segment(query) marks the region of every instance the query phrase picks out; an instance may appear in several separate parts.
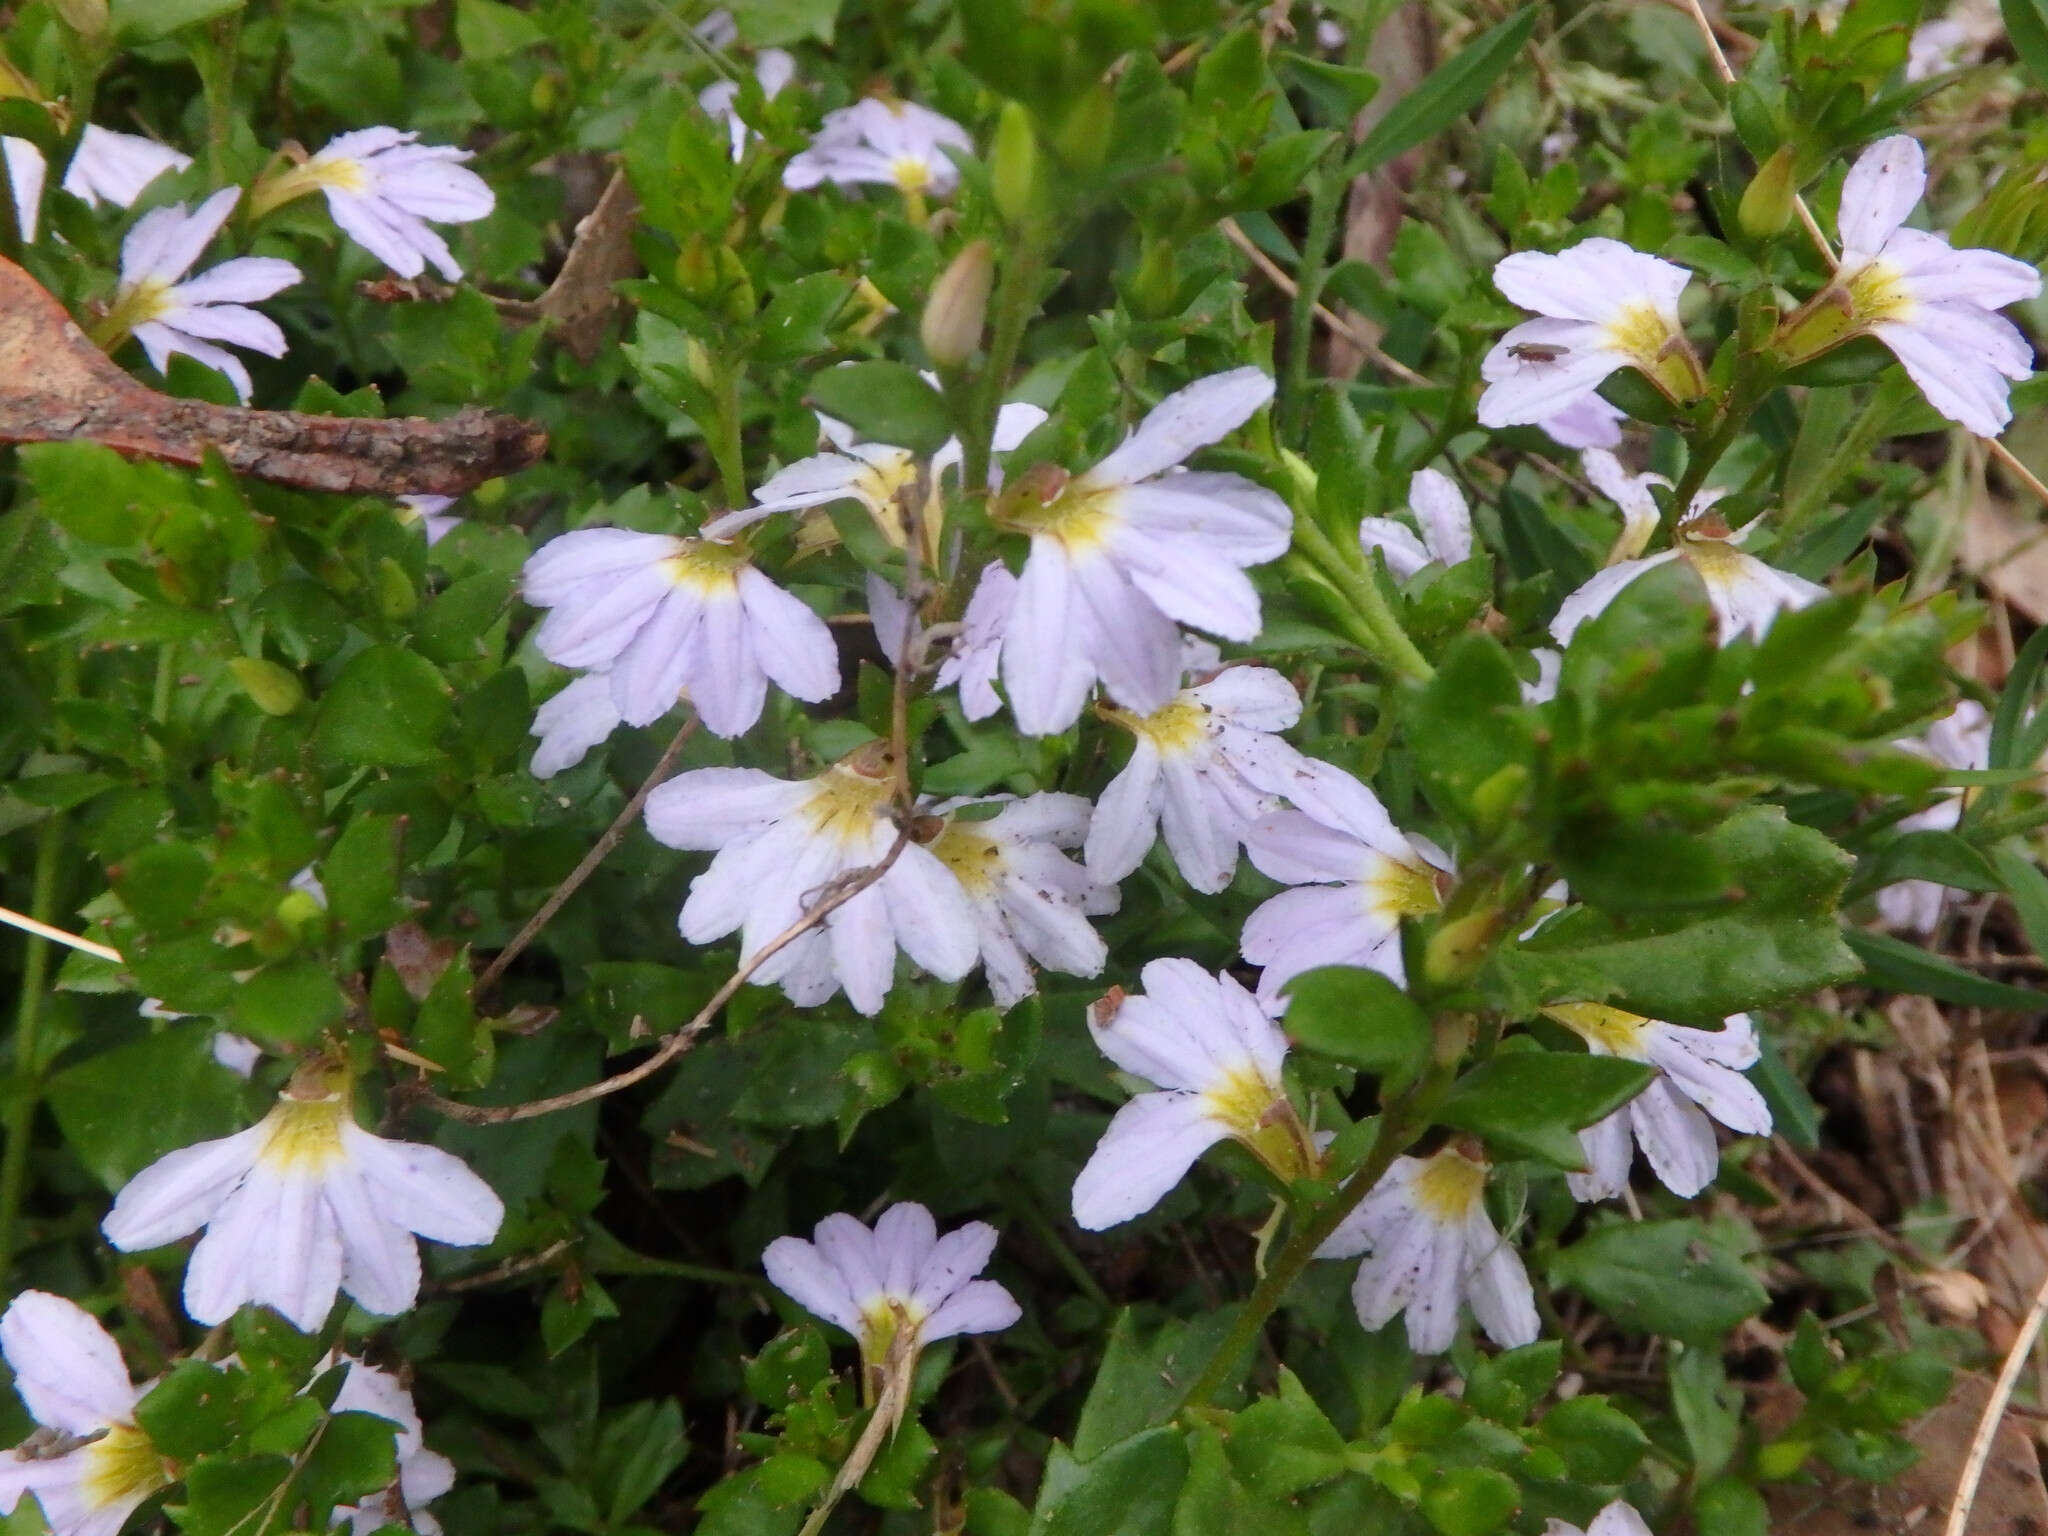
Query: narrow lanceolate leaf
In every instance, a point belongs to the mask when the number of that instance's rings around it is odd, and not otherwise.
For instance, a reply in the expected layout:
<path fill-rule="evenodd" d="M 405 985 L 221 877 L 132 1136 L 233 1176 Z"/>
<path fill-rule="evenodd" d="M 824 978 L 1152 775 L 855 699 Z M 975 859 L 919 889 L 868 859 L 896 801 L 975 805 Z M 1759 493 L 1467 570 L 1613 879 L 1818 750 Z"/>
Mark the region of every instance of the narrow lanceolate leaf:
<path fill-rule="evenodd" d="M 1345 168 L 1346 176 L 1366 174 L 1442 131 L 1477 105 L 1492 85 L 1521 54 L 1534 29 L 1540 7 L 1530 5 L 1488 31 L 1430 75 L 1382 119 L 1359 144 Z"/>

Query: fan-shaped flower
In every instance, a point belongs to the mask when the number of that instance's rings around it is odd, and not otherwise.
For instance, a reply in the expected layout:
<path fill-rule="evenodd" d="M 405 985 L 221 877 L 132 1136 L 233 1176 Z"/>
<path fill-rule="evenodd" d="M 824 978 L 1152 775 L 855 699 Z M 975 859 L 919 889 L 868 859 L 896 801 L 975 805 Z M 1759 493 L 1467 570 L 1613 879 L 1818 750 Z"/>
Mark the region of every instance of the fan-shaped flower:
<path fill-rule="evenodd" d="M 133 1419 L 134 1407 L 143 1392 L 131 1383 L 118 1346 L 93 1316 L 66 1299 L 38 1290 L 25 1290 L 12 1301 L 0 1319 L 0 1349 L 14 1373 L 14 1388 L 37 1423 L 60 1438 L 53 1447 L 31 1440 L 0 1459 L 0 1514 L 12 1514 L 23 1494 L 34 1494 L 53 1536 L 115 1536 L 137 1506 L 172 1481 L 164 1459 Z"/>
<path fill-rule="evenodd" d="M 999 1234 L 985 1222 L 970 1222 L 941 1237 L 927 1207 L 904 1201 L 885 1209 L 871 1229 L 849 1214 L 832 1214 L 816 1225 L 811 1242 L 792 1236 L 777 1237 L 763 1252 L 763 1265 L 771 1282 L 806 1310 L 846 1331 L 858 1341 L 867 1381 L 889 1369 L 905 1370 L 925 1346 L 956 1335 L 996 1332 L 1013 1325 L 1022 1314 L 1012 1295 L 998 1282 L 977 1278 L 992 1256 Z"/>
<path fill-rule="evenodd" d="M 528 603 L 552 610 L 534 635 L 541 654 L 563 666 L 606 671 L 619 715 L 628 725 L 645 726 L 672 708 L 685 686 L 705 726 L 720 736 L 738 736 L 759 719 L 770 679 L 794 697 L 817 703 L 839 690 L 838 649 L 824 620 L 753 567 L 743 546 L 613 528 L 592 528 L 561 535 L 535 553 L 524 566 L 523 590 Z"/>
<path fill-rule="evenodd" d="M 970 722 L 993 716 L 1003 702 L 995 687 L 1003 633 L 1015 598 L 1016 577 L 998 562 L 991 562 L 982 572 L 933 680 L 934 691 L 958 686 L 962 712 Z M 906 653 L 917 654 L 929 635 L 902 594 L 881 577 L 871 574 L 867 580 L 869 610 L 879 646 L 892 666 Z"/>
<path fill-rule="evenodd" d="M 1268 1007 L 1276 1005 L 1287 982 L 1304 971 L 1326 965 L 1355 965 L 1377 970 L 1399 984 L 1406 979 L 1401 943 L 1401 921 L 1440 910 L 1439 873 L 1449 862 L 1439 850 L 1399 832 L 1372 791 L 1339 770 L 1322 764 L 1312 785 L 1289 795 L 1299 809 L 1274 812 L 1255 823 L 1244 843 L 1254 865 L 1271 878 L 1297 887 L 1265 901 L 1246 921 L 1240 945 L 1246 960 L 1263 967 L 1257 994 Z"/>
<path fill-rule="evenodd" d="M 386 1492 L 359 1505 L 339 1505 L 332 1510 L 334 1528 L 349 1524 L 353 1536 L 366 1536 L 392 1525 L 405 1526 L 423 1536 L 440 1536 L 441 1526 L 424 1506 L 453 1488 L 456 1468 L 448 1458 L 426 1448 L 423 1425 L 409 1391 L 390 1373 L 351 1357 L 342 1357 L 348 1370 L 330 1408 L 333 1413 L 360 1412 L 380 1417 L 398 1426 L 394 1444 L 399 1477 Z"/>
<path fill-rule="evenodd" d="M 1781 327 L 1779 346 L 1791 361 L 1804 361 L 1860 334 L 1871 334 L 1889 348 L 1935 410 L 1980 436 L 1996 437 L 2010 420 L 2009 380 L 2027 379 L 2033 368 L 2033 349 L 2013 324 L 1995 312 L 2002 307 L 2040 294 L 2041 280 L 2036 268 L 1993 250 L 1953 248 L 1944 236 L 1904 227 L 1926 186 L 1924 157 L 1916 140 L 1897 134 L 1873 145 L 1856 160 L 1843 184 L 1837 220 L 1843 248 L 1834 280 Z"/>
<path fill-rule="evenodd" d="M 400 504 L 399 520 L 409 525 L 417 524 L 422 530 L 430 548 L 466 519 L 448 514 L 447 510 L 458 498 L 451 496 L 428 494 L 407 494 L 397 498 Z"/>
<path fill-rule="evenodd" d="M 839 882 L 882 863 L 899 837 L 890 813 L 896 776 L 885 745 L 873 742 L 811 780 L 790 782 L 753 769 L 706 768 L 680 774 L 652 792 L 644 814 L 652 836 L 671 847 L 717 853 L 709 868 L 694 879 L 679 918 L 679 930 L 690 943 L 713 943 L 738 929 L 743 962 L 796 923 Z M 864 1015 L 878 1012 L 891 986 L 897 948 L 940 979 L 957 980 L 970 971 L 982 951 L 973 911 L 959 883 L 928 848 L 907 841 L 885 873 L 765 961 L 750 978 L 760 985 L 778 984 L 799 1005 L 815 1006 L 843 987 L 850 1003 Z"/>
<path fill-rule="evenodd" d="M 1374 1332 L 1405 1311 L 1409 1345 L 1420 1354 L 1442 1353 L 1455 1340 L 1461 1303 L 1468 1304 L 1480 1328 L 1499 1345 L 1512 1348 L 1535 1342 L 1541 1330 L 1532 1289 L 1518 1252 L 1496 1230 L 1483 1204 L 1489 1164 L 1450 1145 L 1429 1158 L 1401 1156 L 1318 1251 L 1319 1258 L 1344 1258 L 1364 1253 L 1351 1291 L 1361 1325 Z"/>
<path fill-rule="evenodd" d="M 892 186 L 912 198 L 949 196 L 958 184 L 959 170 L 945 150 L 973 153 L 973 139 L 960 124 L 915 103 L 873 97 L 827 114 L 811 145 L 790 160 L 784 171 L 783 184 L 791 190 L 808 190 L 828 181 L 841 187 L 868 184 Z"/>
<path fill-rule="evenodd" d="M 1579 1134 L 1589 1171 L 1567 1176 L 1572 1192 L 1581 1201 L 1618 1196 L 1627 1185 L 1633 1144 L 1639 1142 L 1657 1178 L 1676 1194 L 1689 1199 L 1712 1181 L 1718 1167 L 1718 1146 L 1709 1116 L 1743 1134 L 1769 1135 L 1772 1125 L 1771 1111 L 1757 1090 L 1741 1074 L 1759 1060 L 1758 1037 L 1747 1014 L 1730 1015 L 1719 1032 L 1686 1028 L 1600 1004 L 1576 1003 L 1547 1006 L 1545 1014 L 1578 1034 L 1593 1054 L 1650 1064 L 1658 1074 L 1634 1100 Z"/>
<path fill-rule="evenodd" d="M 1562 447 L 1575 450 L 1594 448 L 1611 449 L 1622 442 L 1621 422 L 1626 419 L 1625 414 L 1596 393 L 1586 393 L 1560 412 L 1539 421 L 1536 425 Z"/>
<path fill-rule="evenodd" d="M 743 158 L 752 131 L 738 112 L 741 83 L 731 80 L 720 80 L 704 88 L 697 97 L 700 108 L 715 121 L 724 124 L 729 132 L 731 158 L 736 162 Z M 755 60 L 754 73 L 764 100 L 773 98 L 795 77 L 794 57 L 783 49 L 770 47 L 760 51 Z"/>
<path fill-rule="evenodd" d="M 1549 628 L 1560 645 L 1568 644 L 1578 627 L 1605 610 L 1629 584 L 1657 567 L 1679 560 L 1685 561 L 1700 579 L 1715 618 L 1719 642 L 1725 646 L 1746 632 L 1761 640 L 1782 611 L 1801 609 L 1828 596 L 1827 588 L 1764 563 L 1740 547 L 1760 525 L 1756 521 L 1734 532 L 1713 506 L 1724 493 L 1713 489 L 1702 491 L 1676 528 L 1671 548 L 1644 557 L 1619 559 L 1600 571 L 1564 600 Z M 1613 554 L 1621 555 L 1653 532 L 1657 513 L 1646 485 L 1663 482 L 1659 476 L 1636 476 L 1634 494 L 1618 482 L 1609 491 L 1624 508 L 1624 530 Z"/>
<path fill-rule="evenodd" d="M 1412 476 L 1408 503 L 1421 535 L 1396 519 L 1369 516 L 1360 521 L 1359 539 L 1366 552 L 1380 551 L 1391 575 L 1404 582 L 1429 565 L 1449 567 L 1472 557 L 1473 535 L 1469 509 L 1456 483 L 1439 471 L 1426 468 Z"/>
<path fill-rule="evenodd" d="M 1488 385 L 1476 407 L 1480 423 L 1492 428 L 1551 421 L 1579 406 L 1610 373 L 1634 366 L 1669 398 L 1682 402 L 1697 398 L 1705 390 L 1705 375 L 1680 326 L 1677 303 L 1691 272 L 1608 238 L 1592 238 L 1555 255 L 1523 251 L 1506 256 L 1494 268 L 1494 283 L 1510 301 L 1541 316 L 1514 327 L 1493 347 L 1481 365 Z"/>
<path fill-rule="evenodd" d="M 1929 727 L 1922 739 L 1894 743 L 1904 749 L 1950 768 L 1976 771 L 1988 767 L 1991 729 L 1990 715 L 1975 700 L 1960 700 L 1952 712 Z M 1875 898 L 1879 917 L 1888 928 L 1927 935 L 1937 928 L 1951 896 L 1949 888 L 1932 881 L 1917 878 L 1893 883 L 1879 890 Z M 1899 832 L 1951 831 L 1959 824 L 1966 802 L 1961 791 L 1947 791 L 1927 809 L 1901 819 L 1896 825 Z"/>
<path fill-rule="evenodd" d="M 1547 1521 L 1542 1536 L 1654 1536 L 1640 1514 L 1628 1503 L 1617 1500 L 1603 1507 L 1584 1530 L 1554 1517 Z"/>
<path fill-rule="evenodd" d="M 1241 368 L 1199 380 L 1162 400 L 1122 445 L 1090 469 L 1069 479 L 1041 477 L 1006 491 L 997 508 L 997 520 L 1030 536 L 1031 543 L 1005 633 L 1000 670 L 1018 727 L 1029 735 L 1055 734 L 1072 726 L 1097 678 L 1122 707 L 1147 716 L 1170 702 L 1179 682 L 1180 623 L 1240 642 L 1255 638 L 1261 626 L 1260 599 L 1243 569 L 1280 557 L 1291 541 L 1292 514 L 1282 499 L 1239 475 L 1168 471 L 1237 428 L 1272 397 L 1273 382 L 1256 368 Z"/>
<path fill-rule="evenodd" d="M 1045 792 L 1008 804 L 992 818 L 971 821 L 958 814 L 969 802 L 943 802 L 930 812 L 947 819 L 928 845 L 932 853 L 958 880 L 974 913 L 983 964 L 996 1005 L 1004 1010 L 1036 991 L 1031 961 L 1067 975 L 1088 977 L 1100 974 L 1107 957 L 1106 945 L 1086 919 L 1118 910 L 1119 894 L 1113 883 L 1104 883 L 1060 852 L 1080 846 L 1090 830 L 1090 806 L 1083 797 Z"/>
<path fill-rule="evenodd" d="M 10 198 L 20 239 L 24 245 L 35 243 L 38 232 L 41 202 L 47 175 L 47 162 L 35 144 L 28 140 L 9 136 L 0 136 L 0 160 L 4 160 Z"/>
<path fill-rule="evenodd" d="M 103 201 L 119 208 L 130 208 L 149 184 L 166 172 L 183 171 L 194 163 L 188 155 L 143 136 L 120 133 L 89 124 L 84 130 L 61 184 L 64 191 L 95 207 Z"/>
<path fill-rule="evenodd" d="M 1119 708 L 1105 711 L 1108 718 L 1134 735 L 1131 760 L 1103 792 L 1090 827 L 1085 856 L 1090 873 L 1099 880 L 1119 882 L 1139 866 L 1161 829 L 1182 876 L 1199 892 L 1223 891 L 1234 875 L 1239 848 L 1259 818 L 1281 809 L 1281 798 L 1308 791 L 1330 768 L 1307 758 L 1277 734 L 1298 722 L 1301 706 L 1293 686 L 1278 671 L 1258 666 L 1225 667 L 1184 688 L 1161 709 L 1143 717 Z"/>
<path fill-rule="evenodd" d="M 192 1319 L 208 1326 L 224 1322 L 243 1304 L 269 1305 L 304 1333 L 319 1328 L 342 1290 L 375 1315 L 406 1312 L 418 1296 L 420 1264 L 415 1234 L 455 1246 L 478 1246 L 494 1239 L 504 1210 L 496 1194 L 458 1159 L 432 1146 L 385 1140 L 362 1129 L 352 1118 L 348 1087 L 315 1069 L 303 1070 L 261 1123 L 233 1136 L 189 1146 L 158 1160 L 123 1187 L 101 1228 L 112 1245 L 129 1252 L 159 1247 L 205 1228 L 187 1268 L 183 1300 Z"/>
<path fill-rule="evenodd" d="M 1141 971 L 1142 995 L 1113 991 L 1089 1010 L 1089 1027 L 1098 1047 L 1117 1067 L 1158 1087 L 1133 1098 L 1117 1112 L 1073 1187 L 1073 1215 L 1082 1229 L 1102 1230 L 1150 1210 L 1182 1178 L 1204 1150 L 1225 1140 L 1236 1140 L 1284 1181 L 1311 1175 L 1321 1167 L 1320 1152 L 1289 1099 L 1281 1077 L 1288 1041 L 1265 1009 L 1227 971 L 1213 976 L 1188 959 L 1162 959 L 1150 962 Z"/>
<path fill-rule="evenodd" d="M 430 223 L 455 224 L 485 219 L 495 208 L 495 196 L 486 182 L 463 166 L 471 153 L 454 147 L 417 144 L 418 134 L 389 127 L 374 127 L 341 134 L 309 159 L 259 183 L 251 193 L 252 214 L 259 217 L 300 196 L 320 192 L 336 225 L 352 240 L 403 278 L 417 278 L 430 262 L 449 283 L 460 280 L 463 270 Z"/>
<path fill-rule="evenodd" d="M 104 342 L 132 333 L 159 372 L 167 368 L 171 355 L 183 353 L 227 376 L 244 402 L 251 396 L 251 380 L 242 362 L 218 343 L 227 343 L 274 357 L 283 357 L 287 340 L 274 322 L 244 305 L 269 298 L 300 280 L 301 272 L 292 263 L 275 258 L 249 257 L 230 259 L 188 280 L 185 275 L 229 217 L 241 193 L 230 187 L 214 194 L 193 211 L 181 205 L 154 209 L 138 221 L 123 243 L 119 284 L 109 313 L 95 333 Z"/>

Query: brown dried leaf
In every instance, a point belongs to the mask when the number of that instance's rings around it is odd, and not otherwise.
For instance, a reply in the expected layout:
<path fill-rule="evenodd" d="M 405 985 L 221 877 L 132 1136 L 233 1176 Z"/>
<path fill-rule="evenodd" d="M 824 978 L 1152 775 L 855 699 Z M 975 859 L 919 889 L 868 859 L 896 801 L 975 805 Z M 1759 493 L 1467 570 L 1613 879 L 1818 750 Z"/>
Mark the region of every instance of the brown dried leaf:
<path fill-rule="evenodd" d="M 237 472 L 306 490 L 394 496 L 417 493 L 457 495 L 534 463 L 546 448 L 546 432 L 534 423 L 472 407 L 444 421 L 350 419 L 224 406 L 169 397 L 143 386 L 109 361 L 81 332 L 58 302 L 21 268 L 0 257 L 0 443 L 90 440 L 129 455 L 197 467 L 211 447 Z"/>

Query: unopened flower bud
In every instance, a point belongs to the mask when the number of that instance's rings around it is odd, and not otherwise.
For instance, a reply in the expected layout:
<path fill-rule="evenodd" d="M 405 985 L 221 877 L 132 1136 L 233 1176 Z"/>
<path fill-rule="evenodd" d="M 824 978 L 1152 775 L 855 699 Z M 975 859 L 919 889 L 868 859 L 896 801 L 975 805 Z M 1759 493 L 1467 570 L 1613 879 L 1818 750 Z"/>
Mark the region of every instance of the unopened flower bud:
<path fill-rule="evenodd" d="M 228 669 L 259 709 L 271 716 L 286 716 L 296 711 L 305 700 L 304 688 L 296 675 L 281 665 L 260 658 L 238 657 L 227 662 Z"/>
<path fill-rule="evenodd" d="M 1767 238 L 1781 233 L 1792 220 L 1797 191 L 1795 146 L 1789 143 L 1780 146 L 1762 166 L 1745 190 L 1738 207 L 1738 220 L 1743 230 L 1752 237 Z"/>
<path fill-rule="evenodd" d="M 991 177 L 994 202 L 1005 221 L 1015 227 L 1030 220 L 1038 204 L 1039 155 L 1036 134 L 1029 112 L 1021 103 L 1006 102 L 999 117 L 991 155 Z"/>
<path fill-rule="evenodd" d="M 994 255 L 988 240 L 975 240 L 960 251 L 935 283 L 921 319 L 920 334 L 926 353 L 936 367 L 944 369 L 959 368 L 971 360 L 981 341 L 994 275 Z"/>
<path fill-rule="evenodd" d="M 1115 115 L 1115 100 L 1109 85 L 1101 84 L 1082 96 L 1069 111 L 1056 136 L 1055 146 L 1063 162 L 1073 170 L 1086 174 L 1098 171 L 1107 158 Z"/>
<path fill-rule="evenodd" d="M 689 297 L 702 303 L 714 295 L 718 285 L 718 270 L 712 248 L 701 233 L 692 233 L 684 243 L 675 260 L 674 274 L 677 287 Z"/>

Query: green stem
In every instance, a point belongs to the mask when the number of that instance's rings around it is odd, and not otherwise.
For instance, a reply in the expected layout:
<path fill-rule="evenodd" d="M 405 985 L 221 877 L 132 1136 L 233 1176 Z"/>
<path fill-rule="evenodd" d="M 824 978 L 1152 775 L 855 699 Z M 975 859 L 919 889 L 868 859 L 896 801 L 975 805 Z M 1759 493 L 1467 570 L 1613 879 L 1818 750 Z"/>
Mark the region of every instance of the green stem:
<path fill-rule="evenodd" d="M 1297 265 L 1281 405 L 1290 435 L 1298 439 L 1306 419 L 1310 361 L 1315 339 L 1315 309 L 1324 285 L 1329 250 L 1335 237 L 1338 210 L 1345 181 L 1327 160 L 1319 169 L 1312 191 L 1309 215 Z"/>
<path fill-rule="evenodd" d="M 740 415 L 739 376 L 735 367 L 723 362 L 718 369 L 715 431 L 710 445 L 719 474 L 723 492 L 728 508 L 743 508 L 748 502 Z"/>
<path fill-rule="evenodd" d="M 1314 561 L 1318 569 L 1346 598 L 1375 642 L 1371 648 L 1375 660 L 1411 682 L 1426 682 L 1434 676 L 1433 668 L 1409 638 L 1400 620 L 1385 600 L 1375 580 L 1331 540 L 1310 514 L 1296 513 L 1294 540 Z"/>
<path fill-rule="evenodd" d="M 1431 1123 L 1434 1112 L 1455 1079 L 1456 1061 L 1435 1067 L 1385 1111 L 1364 1162 L 1332 1199 L 1297 1230 L 1244 1305 L 1231 1330 L 1179 1405 L 1181 1411 L 1206 1405 L 1228 1382 L 1237 1363 L 1249 1352 L 1286 1293 L 1320 1248 Z"/>
<path fill-rule="evenodd" d="M 970 400 L 969 420 L 963 424 L 962 494 L 980 495 L 988 486 L 992 442 L 996 421 L 1045 270 L 1046 246 L 1038 230 L 1024 233 L 1003 261 L 992 303 L 993 323 L 986 361 L 976 380 Z"/>
<path fill-rule="evenodd" d="M 31 937 L 27 941 L 18 997 L 13 1038 L 12 1069 L 18 1086 L 0 1129 L 0 1235 L 0 1281 L 10 1274 L 16 1247 L 16 1226 L 27 1182 L 31 1140 L 40 1096 L 39 1025 L 51 947 L 43 938 Z M 64 825 L 60 814 L 54 812 L 42 823 L 37 839 L 30 915 L 48 925 L 55 917 Z"/>

